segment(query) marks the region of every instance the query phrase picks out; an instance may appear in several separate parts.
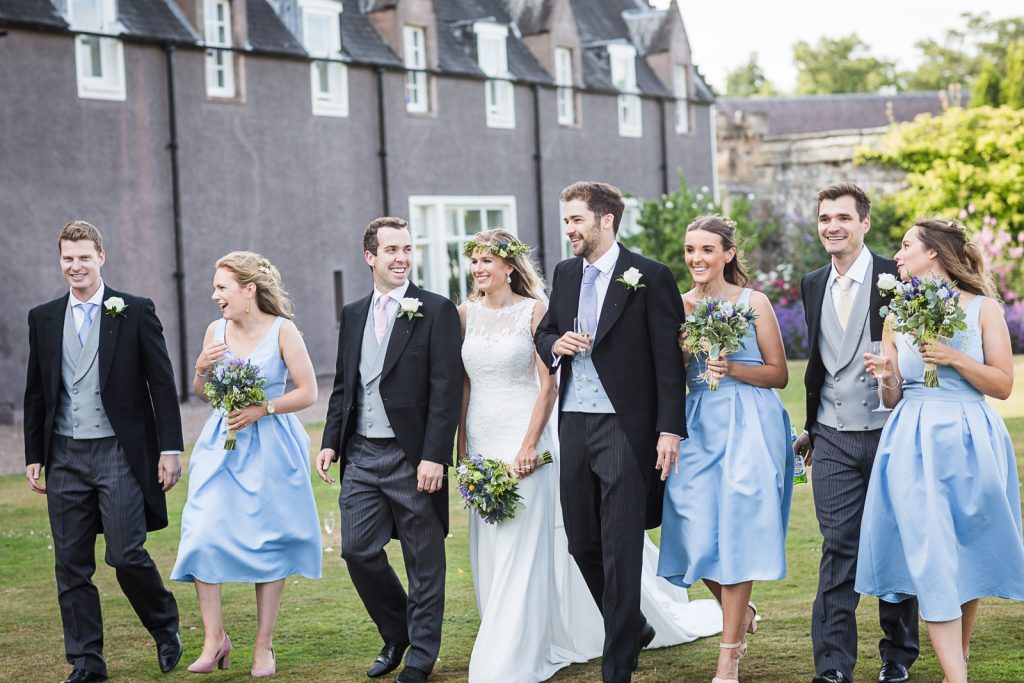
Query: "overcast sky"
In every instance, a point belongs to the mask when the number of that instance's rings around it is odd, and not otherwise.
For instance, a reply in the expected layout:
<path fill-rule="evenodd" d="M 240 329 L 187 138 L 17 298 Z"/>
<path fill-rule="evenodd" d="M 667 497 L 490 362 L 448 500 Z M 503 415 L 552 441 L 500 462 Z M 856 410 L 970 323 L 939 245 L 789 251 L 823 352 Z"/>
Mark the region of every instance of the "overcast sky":
<path fill-rule="evenodd" d="M 947 29 L 964 26 L 959 16 L 963 12 L 989 12 L 993 18 L 1024 15 L 1024 2 L 1017 0 L 859 0 L 853 2 L 818 2 L 794 0 L 775 0 L 771 2 L 678 0 L 692 49 L 694 61 L 705 77 L 719 93 L 723 93 L 726 74 L 732 69 L 746 62 L 750 52 L 757 52 L 759 63 L 766 76 L 785 92 L 795 87 L 796 71 L 792 63 L 792 45 L 802 40 L 814 44 L 822 36 L 839 37 L 855 33 L 870 46 L 872 55 L 896 61 L 900 68 L 911 69 L 918 61 L 914 43 L 926 37 L 941 38 Z M 666 8 L 670 0 L 654 0 L 653 4 Z"/>

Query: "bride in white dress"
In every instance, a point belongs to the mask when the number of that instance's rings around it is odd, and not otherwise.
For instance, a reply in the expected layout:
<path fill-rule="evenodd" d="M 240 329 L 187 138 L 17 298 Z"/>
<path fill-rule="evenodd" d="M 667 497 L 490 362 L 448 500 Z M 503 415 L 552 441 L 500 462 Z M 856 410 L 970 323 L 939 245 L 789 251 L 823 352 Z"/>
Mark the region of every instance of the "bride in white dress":
<path fill-rule="evenodd" d="M 466 247 L 475 284 L 469 301 L 459 308 L 464 334 L 462 354 L 467 374 L 458 444 L 458 456 L 477 455 L 512 463 L 522 478 L 518 488 L 525 505 L 515 518 L 490 526 L 470 512 L 469 544 L 475 590 L 481 622 L 469 664 L 469 683 L 539 683 L 570 663 L 579 663 L 601 655 L 604 637 L 601 615 L 568 549 L 559 502 L 557 438 L 551 414 L 558 396 L 554 378 L 536 355 L 532 336 L 546 309 L 541 280 L 526 253 L 530 250 L 505 230 L 491 230 L 477 235 Z M 686 591 L 656 576 L 658 549 L 646 538 L 641 609 L 658 634 L 650 647 L 665 647 L 716 634 L 721 630 L 721 612 L 713 600 L 688 601 Z M 553 452 L 555 463 L 536 468 L 536 457 L 545 451 Z"/>

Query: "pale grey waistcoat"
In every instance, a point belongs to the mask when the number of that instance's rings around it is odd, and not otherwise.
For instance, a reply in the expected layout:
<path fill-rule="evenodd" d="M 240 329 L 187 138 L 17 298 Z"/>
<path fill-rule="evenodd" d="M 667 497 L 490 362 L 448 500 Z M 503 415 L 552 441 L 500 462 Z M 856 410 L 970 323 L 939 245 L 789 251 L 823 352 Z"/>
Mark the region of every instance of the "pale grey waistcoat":
<path fill-rule="evenodd" d="M 101 305 L 95 310 L 93 323 L 83 348 L 78 338 L 71 306 L 66 308 L 62 349 L 61 385 L 55 420 L 54 433 L 76 439 L 93 439 L 111 437 L 115 435 L 106 414 L 101 400 L 98 355 L 101 321 L 100 317 L 104 312 Z"/>
<path fill-rule="evenodd" d="M 379 345 L 374 330 L 374 302 L 371 300 L 371 307 L 367 317 L 362 341 L 359 366 L 360 380 L 357 386 L 356 407 L 357 414 L 356 433 L 369 438 L 394 438 L 395 435 L 389 423 L 379 391 L 379 384 L 387 348 L 395 322 L 395 316 L 390 317 L 386 331 Z"/>
<path fill-rule="evenodd" d="M 825 377 L 821 390 L 821 398 L 817 415 L 817 422 L 841 431 L 865 431 L 882 429 L 890 413 L 872 412 L 878 405 L 877 384 L 869 373 L 865 373 L 863 354 L 871 351 L 871 345 L 869 316 L 878 314 L 870 310 L 871 287 L 873 287 L 873 264 L 868 267 L 864 281 L 860 286 L 851 310 L 845 334 L 840 325 L 831 292 L 831 282 L 826 286 L 822 306 L 819 351 L 825 370 Z"/>
<path fill-rule="evenodd" d="M 562 412 L 573 412 L 611 414 L 616 412 L 604 388 L 592 359 L 589 355 L 585 358 L 578 354 L 572 359 L 572 369 L 563 396 L 561 407 Z"/>

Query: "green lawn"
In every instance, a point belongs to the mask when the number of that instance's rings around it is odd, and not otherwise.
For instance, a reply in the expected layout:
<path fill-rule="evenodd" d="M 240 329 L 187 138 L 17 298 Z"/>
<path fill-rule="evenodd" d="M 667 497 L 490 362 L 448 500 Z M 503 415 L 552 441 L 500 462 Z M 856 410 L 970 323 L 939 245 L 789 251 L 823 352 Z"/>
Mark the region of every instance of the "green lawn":
<path fill-rule="evenodd" d="M 53 571 L 52 550 L 44 498 L 30 492 L 22 476 L 0 477 L 0 681 L 59 681 L 66 674 Z M 319 581 L 288 579 L 275 641 L 282 681 L 366 681 L 364 671 L 380 647 L 379 639 L 347 576 L 336 551 L 325 556 L 324 577 Z M 816 587 L 820 545 L 809 485 L 795 491 L 788 543 L 789 576 L 786 580 L 755 585 L 754 597 L 764 618 L 741 669 L 743 681 L 809 681 L 813 673 L 809 618 Z M 121 681 L 182 680 L 192 677 L 184 668 L 198 654 L 203 634 L 194 592 L 190 584 L 172 583 L 181 611 L 182 635 L 186 650 L 182 663 L 174 673 L 161 677 L 156 666 L 154 646 L 119 589 L 111 569 L 102 564 L 102 541 L 97 552 L 100 564 L 95 577 L 103 597 L 107 658 L 111 676 Z M 454 498 L 452 502 L 452 536 L 448 541 L 448 592 L 441 657 L 431 681 L 464 681 L 477 622 L 467 548 L 466 514 Z M 990 598 L 980 608 L 971 660 L 971 678 L 975 681 L 1024 681 L 1024 604 Z M 648 682 L 709 681 L 717 655 L 717 637 L 644 654 L 634 680 Z M 213 681 L 248 681 L 255 624 L 254 592 L 249 584 L 224 587 L 225 622 L 235 645 L 232 668 L 203 679 Z M 183 481 L 169 496 L 172 526 L 151 536 L 147 545 L 166 578 L 173 566 L 186 487 Z M 876 644 L 880 636 L 875 599 L 864 599 L 859 612 L 861 665 L 856 673 L 858 681 L 874 680 L 878 668 Z M 994 402 L 1006 420 L 1017 449 L 1019 470 L 1024 461 L 1024 392 L 1019 389 L 1008 402 Z M 802 422 L 802 363 L 794 362 L 784 400 L 796 423 Z M 938 681 L 942 678 L 927 641 L 912 674 L 915 681 Z M 600 681 L 598 663 L 564 669 L 554 681 Z M 336 509 L 338 486 L 328 487 L 315 480 L 314 488 L 321 511 Z M 1024 380 L 1024 357 L 1015 365 L 1019 388 Z M 691 598 L 709 597 L 704 588 L 694 588 Z M 319 443 L 319 428 L 311 428 L 314 444 Z M 400 569 L 399 549 L 391 548 Z"/>

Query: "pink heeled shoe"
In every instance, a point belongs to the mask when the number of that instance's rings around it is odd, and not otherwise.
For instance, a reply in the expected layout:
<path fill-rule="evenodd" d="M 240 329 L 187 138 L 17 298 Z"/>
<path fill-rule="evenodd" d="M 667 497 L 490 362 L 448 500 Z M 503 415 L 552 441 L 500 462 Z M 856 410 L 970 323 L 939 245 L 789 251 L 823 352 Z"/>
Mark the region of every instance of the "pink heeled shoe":
<path fill-rule="evenodd" d="M 223 642 L 212 661 L 204 662 L 198 659 L 188 666 L 188 671 L 194 673 L 199 673 L 203 674 L 212 673 L 215 669 L 227 669 L 229 665 L 230 652 L 232 645 L 229 636 L 225 634 Z"/>
<path fill-rule="evenodd" d="M 270 649 L 271 659 L 271 665 L 268 667 L 260 669 L 254 665 L 251 671 L 252 678 L 270 677 L 276 674 L 276 655 L 273 648 Z"/>

